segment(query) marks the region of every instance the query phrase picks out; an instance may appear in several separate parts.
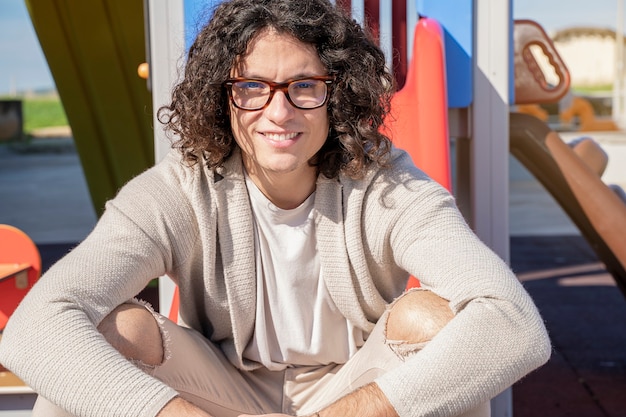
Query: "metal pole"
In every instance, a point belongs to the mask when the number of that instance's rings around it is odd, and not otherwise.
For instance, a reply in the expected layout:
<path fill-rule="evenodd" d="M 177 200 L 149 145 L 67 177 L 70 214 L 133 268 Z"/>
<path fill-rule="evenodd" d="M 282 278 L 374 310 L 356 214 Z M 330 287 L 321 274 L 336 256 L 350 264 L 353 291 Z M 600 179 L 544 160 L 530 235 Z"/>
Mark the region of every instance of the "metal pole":
<path fill-rule="evenodd" d="M 156 118 L 156 111 L 160 106 L 169 103 L 171 89 L 178 77 L 178 71 L 177 64 L 184 51 L 184 29 L 183 0 L 148 0 L 150 56 L 150 76 L 153 98 L 153 114 L 155 161 L 160 161 L 169 151 L 169 142 L 161 125 Z M 166 276 L 161 276 L 159 280 L 159 307 L 161 314 L 168 316 L 171 307 L 175 286 L 172 280 Z"/>
<path fill-rule="evenodd" d="M 471 201 L 471 224 L 478 236 L 504 260 L 509 261 L 509 220 L 508 215 L 509 193 L 508 141 L 509 129 L 509 66 L 510 42 L 506 41 L 510 34 L 512 0 L 474 0 L 474 60 L 473 77 L 474 99 L 472 106 L 472 129 L 469 154 Z M 512 417 L 512 389 L 509 388 L 491 400 L 491 417 Z"/>
<path fill-rule="evenodd" d="M 379 41 L 381 48 L 385 54 L 387 66 L 390 72 L 393 72 L 393 36 L 392 27 L 394 23 L 399 25 L 399 22 L 392 22 L 392 2 L 389 0 L 381 0 L 379 3 Z"/>
<path fill-rule="evenodd" d="M 406 0 L 406 12 L 407 14 L 406 19 L 407 35 L 407 63 L 409 63 L 412 57 L 414 36 L 414 29 L 417 23 L 418 19 L 417 2 L 414 0 Z"/>
<path fill-rule="evenodd" d="M 358 23 L 363 26 L 365 23 L 365 9 L 364 0 L 353 0 L 351 3 L 351 13 L 354 20 Z"/>
<path fill-rule="evenodd" d="M 612 115 L 617 125 L 621 128 L 625 128 L 624 111 L 624 31 L 623 0 L 617 0 L 617 19 L 615 45 L 614 77 L 613 92 Z"/>

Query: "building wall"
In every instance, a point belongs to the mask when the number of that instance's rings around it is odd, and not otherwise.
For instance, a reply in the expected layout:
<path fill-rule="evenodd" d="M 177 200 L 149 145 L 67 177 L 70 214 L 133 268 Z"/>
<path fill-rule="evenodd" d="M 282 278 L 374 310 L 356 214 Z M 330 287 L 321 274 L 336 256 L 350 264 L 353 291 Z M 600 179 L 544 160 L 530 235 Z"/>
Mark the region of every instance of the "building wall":
<path fill-rule="evenodd" d="M 583 28 L 570 28 L 558 32 L 552 35 L 555 47 L 568 68 L 571 78 L 571 83 L 573 87 L 609 86 L 613 84 L 615 73 L 615 58 L 616 54 L 615 39 L 615 32 L 605 29 Z"/>
<path fill-rule="evenodd" d="M 611 85 L 614 79 L 615 43 L 614 39 L 603 38 L 596 36 L 588 36 L 555 43 L 556 48 L 567 66 L 571 76 L 572 85 L 576 87 L 606 85 Z"/>

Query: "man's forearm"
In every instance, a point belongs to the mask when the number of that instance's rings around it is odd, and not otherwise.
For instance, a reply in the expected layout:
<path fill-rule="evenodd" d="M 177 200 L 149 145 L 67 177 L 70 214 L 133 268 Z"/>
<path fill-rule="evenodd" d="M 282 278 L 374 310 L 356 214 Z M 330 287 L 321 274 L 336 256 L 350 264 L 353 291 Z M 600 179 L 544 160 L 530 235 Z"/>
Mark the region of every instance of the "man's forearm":
<path fill-rule="evenodd" d="M 376 383 L 371 383 L 349 394 L 322 410 L 318 413 L 319 417 L 351 417 L 355 416 L 362 417 L 398 417 L 398 415 L 393 407 Z"/>

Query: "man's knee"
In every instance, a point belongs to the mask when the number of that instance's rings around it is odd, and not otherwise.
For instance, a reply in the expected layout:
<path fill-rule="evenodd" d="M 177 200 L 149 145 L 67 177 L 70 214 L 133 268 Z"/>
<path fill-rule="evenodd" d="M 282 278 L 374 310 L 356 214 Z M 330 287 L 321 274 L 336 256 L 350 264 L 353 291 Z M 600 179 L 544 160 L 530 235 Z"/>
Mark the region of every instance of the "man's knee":
<path fill-rule="evenodd" d="M 127 303 L 119 306 L 106 316 L 98 326 L 98 330 L 102 333 L 106 340 L 122 354 L 129 359 L 140 361 L 147 365 L 158 365 L 162 363 L 164 354 L 162 337 L 157 321 L 150 311 L 140 305 L 132 303 Z"/>
<path fill-rule="evenodd" d="M 429 341 L 451 320 L 454 315 L 449 306 L 448 301 L 429 291 L 423 290 L 412 290 L 403 295 L 392 305 L 386 326 L 386 338 L 390 340 L 405 341 L 411 343 L 423 343 Z"/>

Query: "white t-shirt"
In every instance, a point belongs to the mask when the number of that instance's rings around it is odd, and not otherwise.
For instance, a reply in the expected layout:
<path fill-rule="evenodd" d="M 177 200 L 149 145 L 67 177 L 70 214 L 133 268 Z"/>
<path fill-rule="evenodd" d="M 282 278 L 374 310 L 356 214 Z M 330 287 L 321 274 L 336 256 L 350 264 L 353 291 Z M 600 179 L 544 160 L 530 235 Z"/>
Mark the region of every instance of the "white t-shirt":
<path fill-rule="evenodd" d="M 315 193 L 310 196 L 297 208 L 289 210 L 279 209 L 259 190 L 250 178 L 246 176 L 254 220 L 257 292 L 256 319 L 253 337 L 244 351 L 244 357 L 261 363 L 270 370 L 281 370 L 291 366 L 338 364 L 345 363 L 364 343 L 362 331 L 354 327 L 340 312 L 331 298 L 324 281 L 316 245 L 315 226 L 313 212 Z"/>

